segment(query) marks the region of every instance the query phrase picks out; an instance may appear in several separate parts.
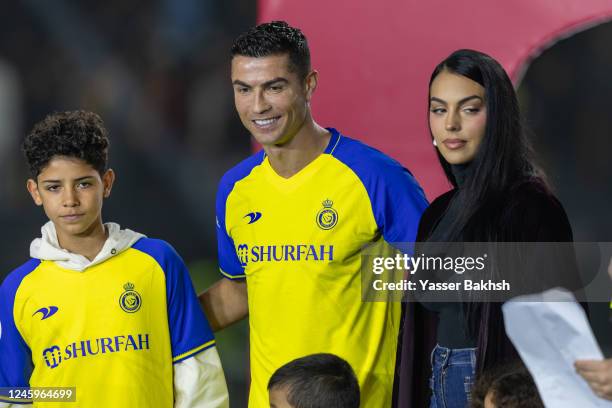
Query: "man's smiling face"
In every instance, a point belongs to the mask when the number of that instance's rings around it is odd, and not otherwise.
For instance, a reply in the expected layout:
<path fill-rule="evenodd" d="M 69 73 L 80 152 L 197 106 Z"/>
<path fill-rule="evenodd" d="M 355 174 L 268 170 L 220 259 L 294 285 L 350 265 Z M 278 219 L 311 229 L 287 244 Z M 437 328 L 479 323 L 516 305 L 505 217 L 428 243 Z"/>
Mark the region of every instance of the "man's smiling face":
<path fill-rule="evenodd" d="M 306 85 L 307 81 L 290 69 L 289 54 L 280 54 L 263 57 L 250 57 L 238 55 L 233 58 L 231 71 L 236 109 L 244 126 L 248 129 L 258 143 L 264 146 L 281 146 L 288 142 L 296 135 L 303 125 L 309 110 L 308 102 L 312 91 Z"/>

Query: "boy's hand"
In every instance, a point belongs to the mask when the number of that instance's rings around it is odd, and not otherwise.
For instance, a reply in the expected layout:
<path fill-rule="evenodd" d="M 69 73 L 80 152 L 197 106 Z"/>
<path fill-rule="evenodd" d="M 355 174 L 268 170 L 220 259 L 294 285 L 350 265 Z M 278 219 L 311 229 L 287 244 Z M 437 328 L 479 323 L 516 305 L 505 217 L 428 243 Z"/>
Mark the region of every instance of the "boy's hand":
<path fill-rule="evenodd" d="M 608 400 L 612 400 L 612 359 L 607 359 L 603 360 L 579 360 L 574 363 L 577 373 L 584 378 L 597 396 Z"/>

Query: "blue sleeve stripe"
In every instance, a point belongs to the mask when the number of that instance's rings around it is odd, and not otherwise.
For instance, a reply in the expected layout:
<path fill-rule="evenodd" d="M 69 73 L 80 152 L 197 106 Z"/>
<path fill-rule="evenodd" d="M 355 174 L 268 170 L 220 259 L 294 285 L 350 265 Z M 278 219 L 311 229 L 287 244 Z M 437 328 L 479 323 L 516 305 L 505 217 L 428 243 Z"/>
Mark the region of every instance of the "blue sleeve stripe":
<path fill-rule="evenodd" d="M 340 141 L 341 136 L 339 132 L 336 129 L 332 128 L 325 128 L 331 133 L 331 137 L 327 147 L 326 148 L 324 152 L 324 154 L 333 154 L 333 153 L 335 149 L 338 145 Z"/>
<path fill-rule="evenodd" d="M 212 340 L 177 356 L 173 358 L 173 364 L 175 364 L 185 360 L 216 345 L 215 340 Z"/>
<path fill-rule="evenodd" d="M 244 276 L 244 268 L 237 257 L 234 240 L 227 234 L 223 225 L 224 230 L 222 231 L 218 229 L 217 234 L 218 245 L 219 267 L 226 274 L 233 276 Z M 229 272 L 233 270 L 233 274 Z"/>
<path fill-rule="evenodd" d="M 201 345 L 214 341 L 214 335 L 200 305 L 188 271 L 183 261 L 173 248 L 165 241 L 143 238 L 132 247 L 149 254 L 160 266 L 161 270 L 165 274 L 167 303 L 167 315 L 172 351 L 172 355 L 177 359 L 186 354 L 193 354 Z"/>
<path fill-rule="evenodd" d="M 410 172 L 399 163 L 383 153 L 356 140 L 343 136 L 333 155 L 338 160 L 352 170 L 366 190 L 375 220 L 386 241 L 391 243 L 404 242 L 413 242 L 416 238 L 419 220 L 428 203 L 422 190 Z"/>
<path fill-rule="evenodd" d="M 220 273 L 226 278 L 232 280 L 241 280 L 246 278 L 246 276 L 245 274 L 237 275 L 233 275 L 226 272 L 223 269 L 219 268 Z"/>
<path fill-rule="evenodd" d="M 145 254 L 152 258 L 164 275 L 166 282 L 166 301 L 169 305 L 172 295 L 168 282 L 172 280 L 169 269 L 176 263 L 176 259 L 178 255 L 172 247 L 167 243 L 165 241 L 143 237 L 132 245 L 132 249 L 136 250 Z M 168 319 L 171 320 L 171 318 L 168 314 Z"/>
<path fill-rule="evenodd" d="M 244 269 L 238 259 L 233 241 L 227 232 L 226 220 L 227 200 L 238 182 L 246 178 L 250 175 L 254 168 L 262 164 L 265 157 L 265 153 L 262 149 L 261 151 L 249 157 L 228 171 L 220 180 L 216 197 L 215 206 L 217 225 L 217 237 L 219 266 L 227 271 L 233 271 L 236 275 L 240 275 L 244 273 Z"/>
<path fill-rule="evenodd" d="M 40 259 L 30 259 L 30 260 L 10 273 L 6 278 L 0 287 L 0 319 L 2 327 L 2 337 L 0 337 L 0 354 L 1 358 L 0 369 L 0 387 L 12 386 L 25 387 L 29 386 L 29 381 L 33 368 L 30 348 L 17 327 L 14 320 L 15 300 L 16 294 L 24 279 L 31 273 L 36 270 L 41 263 Z"/>
<path fill-rule="evenodd" d="M 14 296 L 19 286 L 25 277 L 35 270 L 42 262 L 38 259 L 32 258 L 21 266 L 10 273 L 6 278 L 3 283 L 5 290 L 9 291 Z"/>
<path fill-rule="evenodd" d="M 243 161 L 224 174 L 219 183 L 216 204 L 217 216 L 221 217 L 220 222 L 225 226 L 225 211 L 226 201 L 228 197 L 233 190 L 236 183 L 250 175 L 254 168 L 262 164 L 265 158 L 265 152 L 262 150 Z"/>

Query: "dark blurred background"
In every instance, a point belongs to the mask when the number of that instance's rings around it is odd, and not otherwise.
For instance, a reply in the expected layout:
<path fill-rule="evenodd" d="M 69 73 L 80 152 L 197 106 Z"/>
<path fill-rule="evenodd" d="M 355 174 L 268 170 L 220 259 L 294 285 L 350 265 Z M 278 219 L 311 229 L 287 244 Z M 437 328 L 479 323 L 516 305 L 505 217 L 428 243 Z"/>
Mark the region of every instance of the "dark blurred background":
<path fill-rule="evenodd" d="M 198 292 L 217 280 L 214 201 L 217 182 L 223 173 L 250 153 L 250 140 L 235 114 L 229 77 L 229 48 L 235 36 L 256 23 L 256 1 L 170 0 L 151 2 L 25 0 L 3 4 L 0 20 L 0 124 L 0 219 L 5 235 L 0 256 L 0 278 L 27 259 L 30 241 L 39 235 L 39 228 L 46 220 L 41 209 L 34 206 L 25 189 L 27 171 L 18 145 L 34 123 L 50 112 L 77 109 L 93 110 L 103 117 L 111 134 L 111 164 L 118 176 L 112 196 L 105 205 L 105 220 L 118 222 L 125 227 L 169 241 L 187 261 Z M 532 62 L 518 88 L 538 157 L 570 217 L 577 241 L 612 241 L 612 163 L 612 115 L 610 111 L 612 96 L 612 23 L 606 23 L 560 41 Z M 246 406 L 247 335 L 246 322 L 218 334 L 218 343 L 234 407 Z M 611 342 L 607 308 L 601 305 L 593 320 L 605 350 Z"/>
<path fill-rule="evenodd" d="M 531 63 L 517 89 L 532 143 L 539 163 L 546 173 L 549 182 L 565 209 L 571 222 L 576 242 L 612 242 L 612 54 L 610 46 L 612 42 L 612 23 L 608 22 L 561 40 L 543 53 Z M 605 354 L 612 358 L 612 325 L 610 303 L 597 302 L 589 304 L 591 321 L 595 334 Z M 604 274 L 610 260 L 610 253 L 606 251 L 609 245 L 602 245 L 600 255 L 595 245 L 580 245 L 576 247 L 584 280 L 588 280 L 597 267 Z"/>

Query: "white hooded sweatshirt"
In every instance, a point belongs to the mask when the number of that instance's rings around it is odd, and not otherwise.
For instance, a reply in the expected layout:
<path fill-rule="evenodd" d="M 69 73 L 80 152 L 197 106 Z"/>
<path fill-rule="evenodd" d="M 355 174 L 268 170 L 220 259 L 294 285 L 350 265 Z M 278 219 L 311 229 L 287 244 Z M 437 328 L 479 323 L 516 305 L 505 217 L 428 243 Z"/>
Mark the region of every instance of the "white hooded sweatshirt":
<path fill-rule="evenodd" d="M 224 374 L 216 347 L 212 347 L 173 365 L 174 403 L 175 408 L 201 407 L 206 408 L 229 408 L 229 398 Z M 72 253 L 60 247 L 54 225 L 50 220 L 41 229 L 42 237 L 34 240 L 30 247 L 30 257 L 42 260 L 53 261 L 63 268 L 82 272 L 115 256 L 128 249 L 145 235 L 127 229 L 121 229 L 117 223 L 106 223 L 105 226 L 108 233 L 108 237 L 99 253 L 92 261 L 81 255 Z M 0 408 L 17 406 L 21 407 L 30 405 L 17 405 L 0 402 Z"/>

